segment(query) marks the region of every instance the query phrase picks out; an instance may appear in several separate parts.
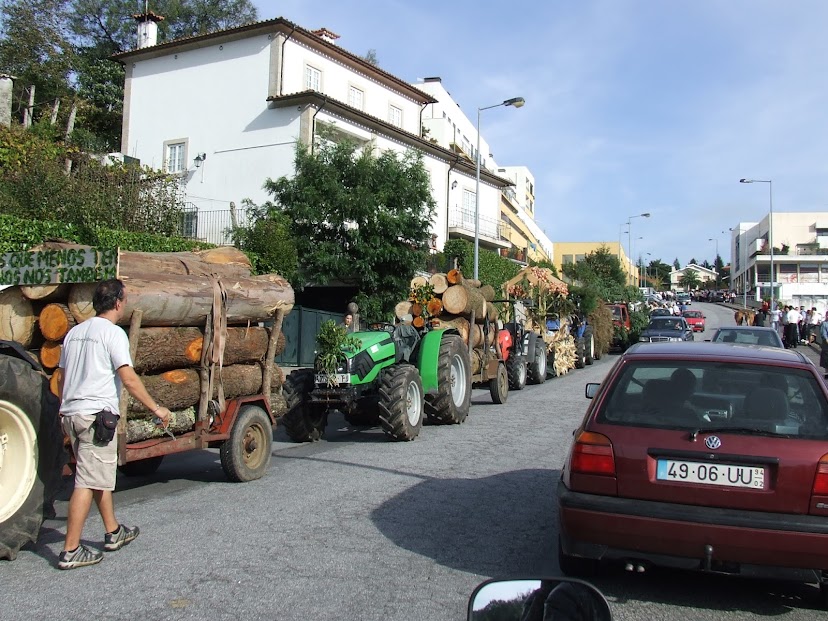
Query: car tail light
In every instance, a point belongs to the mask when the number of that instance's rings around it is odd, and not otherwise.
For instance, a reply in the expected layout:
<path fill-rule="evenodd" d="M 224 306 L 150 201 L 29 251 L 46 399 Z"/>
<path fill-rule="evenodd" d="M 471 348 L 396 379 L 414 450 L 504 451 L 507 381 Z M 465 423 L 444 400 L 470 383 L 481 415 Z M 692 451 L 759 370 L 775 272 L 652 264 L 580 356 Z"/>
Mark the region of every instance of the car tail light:
<path fill-rule="evenodd" d="M 571 461 L 571 471 L 575 473 L 612 476 L 616 474 L 613 448 L 609 438 L 600 433 L 582 431 L 578 436 L 573 447 Z"/>
<path fill-rule="evenodd" d="M 813 495 L 824 496 L 828 496 L 828 454 L 824 454 L 819 462 L 813 485 L 812 492 Z"/>

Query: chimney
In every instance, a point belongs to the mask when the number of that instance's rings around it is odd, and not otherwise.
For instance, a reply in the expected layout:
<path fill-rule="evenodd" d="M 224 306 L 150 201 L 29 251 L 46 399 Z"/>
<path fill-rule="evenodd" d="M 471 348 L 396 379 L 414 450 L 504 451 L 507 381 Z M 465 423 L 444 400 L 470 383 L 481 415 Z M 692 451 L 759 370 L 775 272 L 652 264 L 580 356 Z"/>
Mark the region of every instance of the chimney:
<path fill-rule="evenodd" d="M 14 77 L 8 74 L 0 73 L 0 126 L 10 126 L 11 122 L 12 100 L 13 85 Z"/>
<path fill-rule="evenodd" d="M 333 44 L 340 36 L 324 27 L 311 32 L 315 35 L 327 42 Z"/>
<path fill-rule="evenodd" d="M 137 21 L 137 49 L 140 49 L 156 45 L 157 41 L 158 28 L 157 23 L 164 20 L 164 17 L 156 14 L 148 10 L 141 14 L 136 14 L 131 17 Z"/>

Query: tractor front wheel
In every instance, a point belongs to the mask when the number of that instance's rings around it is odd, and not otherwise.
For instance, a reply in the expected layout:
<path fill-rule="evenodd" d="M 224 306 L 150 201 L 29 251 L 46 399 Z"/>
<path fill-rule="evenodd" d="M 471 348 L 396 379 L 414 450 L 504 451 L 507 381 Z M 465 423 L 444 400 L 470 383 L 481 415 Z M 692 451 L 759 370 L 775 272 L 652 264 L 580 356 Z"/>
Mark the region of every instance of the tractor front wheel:
<path fill-rule="evenodd" d="M 320 440 L 323 434 L 326 421 L 326 410 L 320 407 L 309 403 L 308 396 L 314 386 L 314 371 L 310 369 L 300 369 L 287 375 L 283 387 L 283 393 L 287 407 L 286 411 L 280 422 L 284 427 L 287 434 L 293 442 L 311 442 Z"/>
<path fill-rule="evenodd" d="M 547 354 L 546 343 L 539 337 L 535 336 L 534 341 L 534 354 L 532 362 L 528 365 L 527 374 L 527 379 L 530 384 L 541 384 L 545 382 L 547 378 Z M 532 344 L 530 340 L 530 349 Z"/>
<path fill-rule="evenodd" d="M 509 386 L 509 379 L 505 364 L 501 362 L 498 365 L 496 376 L 490 380 L 489 385 L 490 392 L 493 402 L 497 404 L 502 404 L 506 402 L 508 396 Z"/>
<path fill-rule="evenodd" d="M 410 441 L 417 437 L 422 426 L 424 410 L 424 393 L 420 376 L 416 367 L 408 364 L 400 364 L 389 367 L 383 371 L 380 382 L 379 393 L 379 420 L 384 432 L 391 440 L 400 441 Z"/>

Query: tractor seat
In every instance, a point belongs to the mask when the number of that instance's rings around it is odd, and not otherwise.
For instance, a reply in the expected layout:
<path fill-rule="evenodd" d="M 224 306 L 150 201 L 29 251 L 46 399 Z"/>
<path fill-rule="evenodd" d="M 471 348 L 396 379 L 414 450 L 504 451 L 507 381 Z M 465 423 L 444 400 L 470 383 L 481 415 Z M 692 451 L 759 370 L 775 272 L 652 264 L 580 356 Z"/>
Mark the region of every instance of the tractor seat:
<path fill-rule="evenodd" d="M 396 348 L 396 362 L 401 362 L 402 360 L 409 361 L 412 354 L 416 346 L 420 339 L 419 333 L 413 326 L 405 324 L 400 324 L 395 327 L 392 337 Z"/>

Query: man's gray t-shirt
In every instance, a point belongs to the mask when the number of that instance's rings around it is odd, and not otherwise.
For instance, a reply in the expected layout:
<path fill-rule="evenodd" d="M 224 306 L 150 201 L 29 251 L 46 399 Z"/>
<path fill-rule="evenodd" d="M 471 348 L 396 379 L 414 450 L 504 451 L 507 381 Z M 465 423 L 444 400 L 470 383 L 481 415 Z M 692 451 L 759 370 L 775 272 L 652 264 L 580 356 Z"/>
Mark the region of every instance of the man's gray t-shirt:
<path fill-rule="evenodd" d="M 64 372 L 63 396 L 60 411 L 65 416 L 80 414 L 93 414 L 106 408 L 115 413 L 119 413 L 119 397 L 121 390 L 121 382 L 116 370 L 125 365 L 132 366 L 128 338 L 124 330 L 105 318 L 93 317 L 71 329 L 64 339 L 59 365 Z"/>

